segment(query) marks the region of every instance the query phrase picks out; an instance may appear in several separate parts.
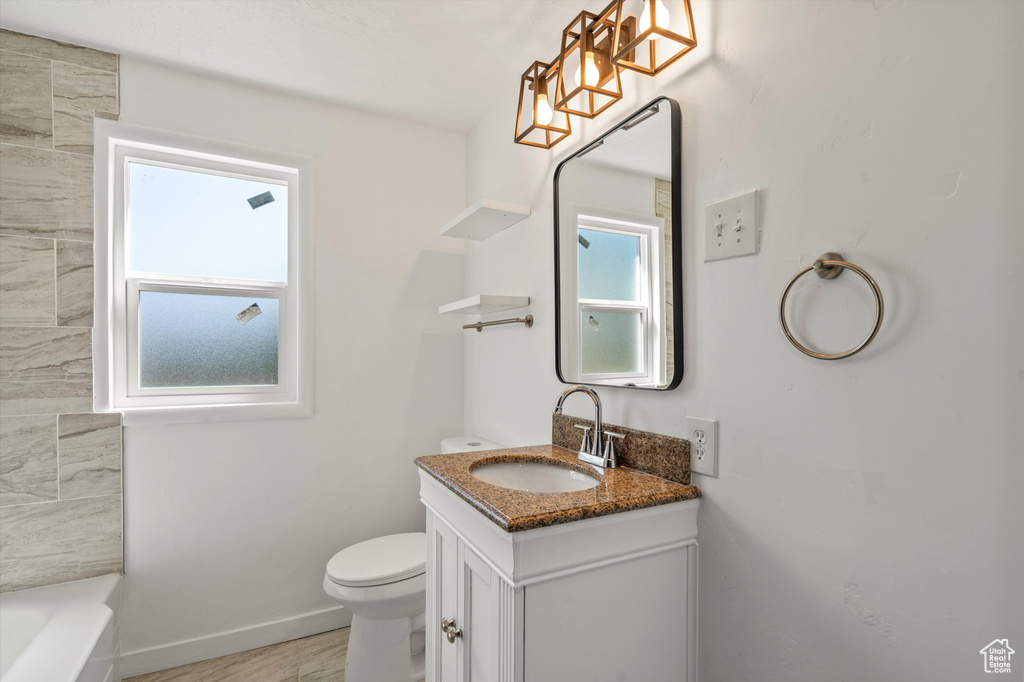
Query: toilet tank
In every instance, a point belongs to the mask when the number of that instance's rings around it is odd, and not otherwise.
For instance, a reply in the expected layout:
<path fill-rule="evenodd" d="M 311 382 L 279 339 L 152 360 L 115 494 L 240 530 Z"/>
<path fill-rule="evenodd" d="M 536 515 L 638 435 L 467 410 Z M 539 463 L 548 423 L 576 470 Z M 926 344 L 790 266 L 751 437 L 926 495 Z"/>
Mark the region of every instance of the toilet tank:
<path fill-rule="evenodd" d="M 499 449 L 506 447 L 471 435 L 466 435 L 462 436 L 446 438 L 441 441 L 441 454 L 449 454 L 453 453 Z"/>

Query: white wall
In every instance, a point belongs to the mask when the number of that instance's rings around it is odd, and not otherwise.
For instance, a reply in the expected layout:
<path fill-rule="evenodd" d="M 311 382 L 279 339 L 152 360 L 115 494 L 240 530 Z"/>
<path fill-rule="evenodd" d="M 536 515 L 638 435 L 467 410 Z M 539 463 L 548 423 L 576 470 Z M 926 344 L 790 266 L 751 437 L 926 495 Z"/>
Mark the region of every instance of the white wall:
<path fill-rule="evenodd" d="M 466 145 L 462 135 L 135 61 L 122 59 L 122 121 L 309 156 L 314 159 L 316 381 L 313 419 L 127 427 L 125 437 L 126 567 L 123 639 L 127 675 L 179 663 L 198 654 L 214 655 L 345 620 L 341 613 L 301 618 L 336 605 L 321 587 L 326 561 L 344 546 L 381 534 L 423 529 L 414 457 L 437 452 L 440 438 L 462 432 L 462 320 L 439 317 L 436 306 L 463 297 L 463 243 L 438 236 L 441 225 L 464 208 Z M 257 629 L 226 637 L 203 638 L 241 628 Z"/>
<path fill-rule="evenodd" d="M 786 2 L 694 1 L 700 48 L 657 79 L 627 76 L 627 98 L 549 153 L 511 143 L 515 87 L 470 136 L 468 198 L 488 197 L 531 204 L 531 218 L 467 250 L 467 290 L 532 296 L 535 325 L 466 337 L 466 430 L 509 445 L 549 441 L 551 407 L 562 387 L 554 377 L 551 175 L 560 159 L 660 93 L 683 105 L 683 168 L 685 373 L 681 387 L 667 394 L 600 389 L 610 422 L 684 437 L 686 415 L 717 417 L 721 423 L 720 478 L 694 477 L 704 492 L 700 521 L 700 667 L 704 681 L 963 680 L 983 678 L 980 649 L 998 636 L 1024 651 L 1024 292 L 1019 198 L 1024 182 L 1024 2 Z M 838 251 L 876 276 L 887 302 L 881 336 L 860 356 L 831 364 L 804 357 L 786 342 L 776 318 L 777 300 L 791 275 L 826 250 Z M 798 329 L 830 350 L 857 343 L 870 321 L 871 299 L 856 275 L 803 290 Z M 764 190 L 764 243 L 758 257 L 703 264 L 703 205 L 754 188 Z M 572 407 L 587 415 L 583 399 Z"/>

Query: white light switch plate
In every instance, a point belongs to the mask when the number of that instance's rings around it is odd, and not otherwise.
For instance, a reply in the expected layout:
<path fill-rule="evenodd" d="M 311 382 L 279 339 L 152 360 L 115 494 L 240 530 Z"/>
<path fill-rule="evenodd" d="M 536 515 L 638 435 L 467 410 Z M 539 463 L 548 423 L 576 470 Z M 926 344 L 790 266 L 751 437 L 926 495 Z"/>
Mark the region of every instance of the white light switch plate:
<path fill-rule="evenodd" d="M 691 417 L 687 416 L 687 437 L 690 442 L 690 463 L 692 472 L 717 478 L 718 436 L 718 423 L 715 419 Z"/>
<path fill-rule="evenodd" d="M 706 206 L 705 234 L 705 262 L 757 254 L 759 246 L 759 227 L 757 214 L 758 190 L 753 190 L 744 194 L 717 202 Z"/>

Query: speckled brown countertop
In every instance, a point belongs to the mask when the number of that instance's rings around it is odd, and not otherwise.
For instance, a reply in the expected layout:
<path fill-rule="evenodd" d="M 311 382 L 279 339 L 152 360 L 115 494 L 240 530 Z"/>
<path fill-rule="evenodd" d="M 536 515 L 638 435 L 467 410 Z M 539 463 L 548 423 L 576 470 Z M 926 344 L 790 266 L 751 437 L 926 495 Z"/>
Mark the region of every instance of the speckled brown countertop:
<path fill-rule="evenodd" d="M 575 451 L 554 445 L 535 446 L 476 452 L 423 456 L 414 460 L 418 466 L 471 505 L 507 532 L 516 532 L 701 497 L 701 490 L 695 486 L 680 484 L 626 467 L 604 470 L 603 476 L 593 467 L 577 460 Z M 559 493 L 534 493 L 499 487 L 480 480 L 471 473 L 472 469 L 483 464 L 502 461 L 552 461 L 556 465 L 595 475 L 601 481 L 597 487 L 582 491 Z"/>

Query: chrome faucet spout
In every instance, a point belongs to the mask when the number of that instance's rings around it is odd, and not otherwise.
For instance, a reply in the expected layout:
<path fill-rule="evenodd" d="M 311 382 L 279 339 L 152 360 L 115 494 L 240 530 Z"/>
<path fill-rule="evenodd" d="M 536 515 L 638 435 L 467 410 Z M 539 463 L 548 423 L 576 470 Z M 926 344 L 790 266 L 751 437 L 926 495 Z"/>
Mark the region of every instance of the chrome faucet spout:
<path fill-rule="evenodd" d="M 591 398 L 595 405 L 594 431 L 590 443 L 589 451 L 585 452 L 581 449 L 578 459 L 607 468 L 615 468 L 617 464 L 614 458 L 606 459 L 602 454 L 602 405 L 599 397 L 593 389 L 580 385 L 573 385 L 563 391 L 556 403 L 553 414 L 563 414 L 563 405 L 567 397 L 575 393 L 584 393 Z"/>

